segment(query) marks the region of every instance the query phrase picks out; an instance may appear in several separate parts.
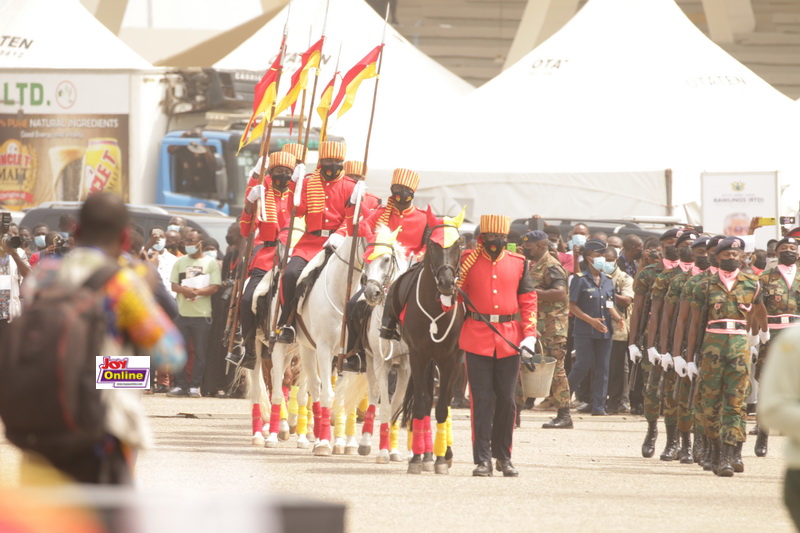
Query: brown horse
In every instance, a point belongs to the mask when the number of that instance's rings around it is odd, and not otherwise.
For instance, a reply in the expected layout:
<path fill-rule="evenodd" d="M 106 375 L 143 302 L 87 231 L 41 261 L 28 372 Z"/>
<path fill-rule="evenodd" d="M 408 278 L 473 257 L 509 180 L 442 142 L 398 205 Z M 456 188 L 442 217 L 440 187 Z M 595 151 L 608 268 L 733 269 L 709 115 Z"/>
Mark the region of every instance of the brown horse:
<path fill-rule="evenodd" d="M 444 223 L 429 224 L 432 230 L 422 264 L 403 275 L 394 285 L 390 296 L 394 310 L 406 309 L 401 334 L 408 346 L 412 377 L 407 390 L 403 410 L 403 424 L 408 426 L 409 418 L 413 418 L 411 426 L 413 433 L 413 456 L 409 462 L 408 473 L 418 474 L 424 471 L 434 471 L 438 474 L 447 474 L 452 463 L 452 449 L 448 443 L 447 424 L 453 389 L 463 366 L 461 362 L 462 354 L 458 342 L 464 318 L 464 307 L 456 302 L 456 287 L 462 251 L 462 240 L 458 232 L 458 223 L 446 218 Z M 439 392 L 436 410 L 437 431 L 436 446 L 433 445 L 430 420 L 434 389 L 434 375 L 437 369 L 439 374 Z M 452 299 L 453 306 L 444 307 L 441 296 Z M 436 455 L 435 466 L 433 458 L 434 451 Z"/>

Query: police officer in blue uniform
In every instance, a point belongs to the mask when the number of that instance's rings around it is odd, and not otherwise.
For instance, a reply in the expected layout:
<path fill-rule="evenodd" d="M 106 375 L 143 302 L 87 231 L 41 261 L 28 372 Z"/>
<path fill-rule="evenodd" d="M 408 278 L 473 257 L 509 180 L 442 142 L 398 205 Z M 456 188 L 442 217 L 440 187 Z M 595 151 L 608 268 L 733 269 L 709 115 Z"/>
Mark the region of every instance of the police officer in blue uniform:
<path fill-rule="evenodd" d="M 601 241 L 592 239 L 587 242 L 584 248 L 585 269 L 572 278 L 569 289 L 570 311 L 575 317 L 573 334 L 576 359 L 568 378 L 570 390 L 575 390 L 591 371 L 593 372 L 592 391 L 592 416 L 606 416 L 605 406 L 607 394 L 609 366 L 612 344 L 613 322 L 619 327 L 623 327 L 623 319 L 615 309 L 615 294 L 613 282 L 603 271 L 605 243 Z"/>

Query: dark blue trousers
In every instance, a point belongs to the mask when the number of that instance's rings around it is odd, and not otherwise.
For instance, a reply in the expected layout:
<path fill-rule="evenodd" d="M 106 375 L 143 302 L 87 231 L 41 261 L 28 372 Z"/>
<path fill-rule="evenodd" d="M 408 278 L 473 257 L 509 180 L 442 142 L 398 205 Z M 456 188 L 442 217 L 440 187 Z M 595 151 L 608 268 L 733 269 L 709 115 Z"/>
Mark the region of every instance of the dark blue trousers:
<path fill-rule="evenodd" d="M 612 339 L 596 339 L 575 336 L 573 340 L 576 353 L 576 359 L 568 377 L 570 390 L 576 390 L 589 373 L 593 371 L 592 392 L 592 413 L 601 413 L 605 411 L 608 383 L 609 368 L 612 344 Z"/>

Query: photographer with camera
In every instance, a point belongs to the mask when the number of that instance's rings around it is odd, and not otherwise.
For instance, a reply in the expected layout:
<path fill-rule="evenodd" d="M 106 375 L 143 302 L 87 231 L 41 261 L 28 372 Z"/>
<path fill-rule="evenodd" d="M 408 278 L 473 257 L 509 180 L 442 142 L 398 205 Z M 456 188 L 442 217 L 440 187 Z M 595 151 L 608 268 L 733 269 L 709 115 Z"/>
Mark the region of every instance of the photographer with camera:
<path fill-rule="evenodd" d="M 62 236 L 60 232 L 54 231 L 50 231 L 45 236 L 45 247 L 39 251 L 31 255 L 30 260 L 30 264 L 31 268 L 35 268 L 38 263 L 46 257 L 62 257 L 69 251 L 66 239 Z"/>
<path fill-rule="evenodd" d="M 21 305 L 19 293 L 22 280 L 31 272 L 22 245 L 21 237 L 10 234 L 11 218 L 10 213 L 3 213 L 0 222 L 0 264 L 0 338 L 2 337 L 8 324 L 21 313 Z"/>

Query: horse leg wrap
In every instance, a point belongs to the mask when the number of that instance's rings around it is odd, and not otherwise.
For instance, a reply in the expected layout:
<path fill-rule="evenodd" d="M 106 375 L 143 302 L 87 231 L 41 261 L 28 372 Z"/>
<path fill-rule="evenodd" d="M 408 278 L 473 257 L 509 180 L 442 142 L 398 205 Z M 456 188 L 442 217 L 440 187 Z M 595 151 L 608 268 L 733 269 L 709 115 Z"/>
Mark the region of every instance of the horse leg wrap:
<path fill-rule="evenodd" d="M 286 402 L 285 397 L 281 402 L 279 406 L 279 409 L 280 419 L 288 419 L 288 412 L 286 406 Z"/>
<path fill-rule="evenodd" d="M 321 438 L 321 405 L 319 401 L 313 402 L 312 407 L 314 426 L 314 434 L 316 438 Z"/>
<path fill-rule="evenodd" d="M 320 440 L 324 440 L 331 441 L 331 412 L 330 408 L 321 407 L 320 412 L 320 430 L 318 436 Z"/>
<path fill-rule="evenodd" d="M 290 396 L 290 388 L 285 386 L 282 386 L 282 392 L 285 399 L 288 400 Z"/>
<path fill-rule="evenodd" d="M 297 435 L 304 435 L 307 433 L 308 423 L 308 408 L 304 405 L 299 405 L 298 408 Z"/>
<path fill-rule="evenodd" d="M 437 423 L 437 430 L 435 440 L 434 448 L 434 452 L 435 456 L 440 457 L 444 457 L 446 452 L 447 446 L 447 426 L 446 422 L 444 423 Z"/>
<path fill-rule="evenodd" d="M 280 422 L 281 416 L 281 405 L 273 404 L 271 409 L 270 424 L 270 433 L 278 433 L 279 429 Z"/>
<path fill-rule="evenodd" d="M 423 417 L 424 442 L 424 453 L 433 453 L 433 438 L 431 428 L 430 416 Z"/>
<path fill-rule="evenodd" d="M 375 418 L 376 406 L 374 405 L 369 405 L 364 416 L 364 422 L 362 430 L 362 433 L 374 434 L 374 422 Z"/>
<path fill-rule="evenodd" d="M 380 441 L 379 450 L 389 450 L 390 436 L 390 431 L 388 423 L 384 423 L 380 425 Z"/>
<path fill-rule="evenodd" d="M 447 434 L 447 446 L 452 448 L 453 442 L 452 417 L 450 409 L 448 406 L 448 416 L 446 420 Z"/>
<path fill-rule="evenodd" d="M 254 404 L 252 407 L 252 428 L 253 434 L 258 432 L 262 432 L 263 428 L 263 420 L 261 415 L 260 404 Z"/>
<path fill-rule="evenodd" d="M 290 392 L 289 396 L 288 409 L 288 413 L 291 415 L 297 415 L 299 411 L 298 410 L 298 402 L 297 395 L 299 390 L 299 386 L 292 386 Z"/>
<path fill-rule="evenodd" d="M 395 422 L 390 428 L 389 433 L 389 442 L 390 450 L 394 450 L 398 449 L 399 443 L 399 422 Z"/>
<path fill-rule="evenodd" d="M 356 433 L 357 415 L 355 410 L 354 410 L 347 414 L 347 417 L 345 431 L 345 435 L 348 437 L 355 436 Z"/>
<path fill-rule="evenodd" d="M 420 419 L 413 419 L 413 437 L 412 450 L 415 455 L 422 455 L 425 451 L 425 441 L 424 420 Z"/>
<path fill-rule="evenodd" d="M 413 433 L 414 435 L 413 426 L 413 419 L 411 424 L 407 429 L 407 449 L 409 450 L 413 450 Z"/>
<path fill-rule="evenodd" d="M 333 410 L 334 416 L 334 435 L 336 438 L 345 437 L 345 426 L 347 417 L 343 406 L 339 406 Z"/>
<path fill-rule="evenodd" d="M 371 407 L 369 403 L 369 398 L 367 394 L 362 400 L 358 406 L 358 410 L 362 412 L 365 412 Z"/>

